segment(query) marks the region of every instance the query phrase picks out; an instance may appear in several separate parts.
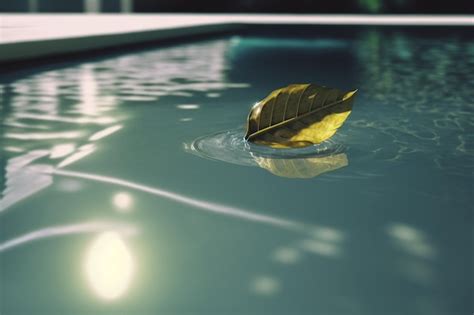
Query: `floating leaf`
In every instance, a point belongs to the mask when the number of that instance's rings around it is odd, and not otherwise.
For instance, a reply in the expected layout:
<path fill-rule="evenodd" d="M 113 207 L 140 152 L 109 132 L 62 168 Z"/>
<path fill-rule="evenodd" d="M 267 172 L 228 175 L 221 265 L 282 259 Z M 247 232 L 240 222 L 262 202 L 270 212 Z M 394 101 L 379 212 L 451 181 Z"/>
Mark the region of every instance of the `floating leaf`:
<path fill-rule="evenodd" d="M 278 176 L 292 178 L 311 178 L 320 175 L 320 174 L 332 171 L 348 165 L 348 160 L 346 154 L 342 153 L 321 157 L 303 158 L 293 158 L 289 159 L 256 157 L 255 160 L 259 166 Z"/>
<path fill-rule="evenodd" d="M 294 84 L 274 91 L 264 99 L 255 105 L 251 110 L 248 117 L 248 124 L 245 139 L 254 143 L 266 145 L 276 148 L 303 147 L 323 142 L 335 134 L 337 130 L 347 118 L 351 111 L 354 95 L 358 90 L 344 92 L 340 90 L 312 84 Z"/>

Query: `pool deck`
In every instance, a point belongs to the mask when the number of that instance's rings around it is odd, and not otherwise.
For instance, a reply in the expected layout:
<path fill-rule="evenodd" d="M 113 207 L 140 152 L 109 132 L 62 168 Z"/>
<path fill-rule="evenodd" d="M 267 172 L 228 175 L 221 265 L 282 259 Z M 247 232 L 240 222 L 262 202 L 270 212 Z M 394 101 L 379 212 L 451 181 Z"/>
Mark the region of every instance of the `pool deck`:
<path fill-rule="evenodd" d="M 4 63 L 46 57 L 63 54 L 75 53 L 154 41 L 165 40 L 194 35 L 199 35 L 238 30 L 253 24 L 353 25 L 432 25 L 455 26 L 474 26 L 474 15 L 445 15 L 441 16 L 417 15 L 292 15 L 258 14 L 101 14 L 0 14 L 0 63 Z"/>

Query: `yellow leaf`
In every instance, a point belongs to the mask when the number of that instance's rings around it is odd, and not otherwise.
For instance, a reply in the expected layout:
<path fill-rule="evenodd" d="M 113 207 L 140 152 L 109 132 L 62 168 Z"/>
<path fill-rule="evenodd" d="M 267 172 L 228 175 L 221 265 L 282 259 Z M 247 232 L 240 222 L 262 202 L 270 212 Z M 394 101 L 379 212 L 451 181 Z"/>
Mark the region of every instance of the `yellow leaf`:
<path fill-rule="evenodd" d="M 340 90 L 312 84 L 294 84 L 274 91 L 252 108 L 249 114 L 245 139 L 258 144 L 267 145 L 275 148 L 302 147 L 320 143 L 332 137 L 350 114 L 354 97 L 357 90 L 344 92 Z"/>

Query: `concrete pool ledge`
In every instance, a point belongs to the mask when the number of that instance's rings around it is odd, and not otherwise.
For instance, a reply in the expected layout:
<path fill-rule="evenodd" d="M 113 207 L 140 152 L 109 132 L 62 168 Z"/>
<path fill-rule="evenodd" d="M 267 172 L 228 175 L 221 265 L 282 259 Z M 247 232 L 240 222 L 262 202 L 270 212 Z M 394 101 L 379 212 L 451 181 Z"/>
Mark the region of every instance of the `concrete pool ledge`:
<path fill-rule="evenodd" d="M 318 25 L 384 25 L 457 26 L 474 26 L 474 16 L 446 15 L 442 16 L 392 15 L 387 16 L 369 15 L 293 15 L 251 14 L 141 14 L 130 15 L 118 14 L 54 14 L 0 14 L 0 63 L 4 63 L 96 50 L 155 41 L 156 42 L 196 35 L 201 35 L 237 31 L 251 25 L 259 24 Z"/>

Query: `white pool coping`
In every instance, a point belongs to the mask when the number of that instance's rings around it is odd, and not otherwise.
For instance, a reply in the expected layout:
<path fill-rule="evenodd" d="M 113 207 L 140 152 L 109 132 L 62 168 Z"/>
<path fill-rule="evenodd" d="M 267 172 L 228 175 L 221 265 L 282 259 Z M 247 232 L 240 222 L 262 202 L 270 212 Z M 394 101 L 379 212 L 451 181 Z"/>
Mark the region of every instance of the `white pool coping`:
<path fill-rule="evenodd" d="M 151 41 L 158 41 L 192 35 L 197 35 L 228 31 L 235 31 L 251 24 L 289 24 L 322 25 L 414 25 L 425 26 L 429 25 L 452 26 L 474 26 L 474 15 L 445 15 L 441 16 L 429 15 L 311 15 L 243 14 L 88 14 L 0 14 L 0 59 L 1 63 L 51 56 L 61 54 L 74 53 Z"/>

